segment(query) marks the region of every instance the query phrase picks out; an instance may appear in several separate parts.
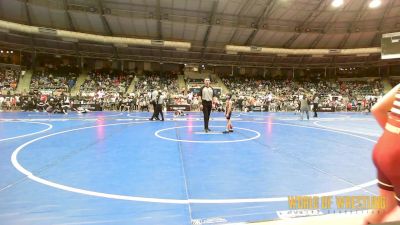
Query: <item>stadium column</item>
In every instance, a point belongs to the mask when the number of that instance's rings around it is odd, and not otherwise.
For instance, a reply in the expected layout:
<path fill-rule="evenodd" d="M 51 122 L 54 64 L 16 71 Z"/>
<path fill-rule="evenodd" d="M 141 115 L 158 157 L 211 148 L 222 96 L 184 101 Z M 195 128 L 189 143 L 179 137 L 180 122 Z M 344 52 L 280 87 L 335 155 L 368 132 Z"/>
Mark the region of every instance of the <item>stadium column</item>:
<path fill-rule="evenodd" d="M 121 62 L 122 61 L 117 59 L 116 62 L 116 68 L 121 69 L 122 67 L 121 63 L 122 64 Z"/>
<path fill-rule="evenodd" d="M 293 66 L 292 71 L 292 77 L 294 81 L 295 75 L 295 68 Z"/>
<path fill-rule="evenodd" d="M 19 50 L 19 65 L 23 66 L 22 65 L 22 52 L 23 51 Z"/>
<path fill-rule="evenodd" d="M 37 54 L 35 49 L 32 55 L 32 69 L 34 72 L 36 64 L 36 60 Z"/>
<path fill-rule="evenodd" d="M 84 61 L 83 56 L 80 56 L 79 59 L 79 69 L 81 72 L 84 68 Z"/>

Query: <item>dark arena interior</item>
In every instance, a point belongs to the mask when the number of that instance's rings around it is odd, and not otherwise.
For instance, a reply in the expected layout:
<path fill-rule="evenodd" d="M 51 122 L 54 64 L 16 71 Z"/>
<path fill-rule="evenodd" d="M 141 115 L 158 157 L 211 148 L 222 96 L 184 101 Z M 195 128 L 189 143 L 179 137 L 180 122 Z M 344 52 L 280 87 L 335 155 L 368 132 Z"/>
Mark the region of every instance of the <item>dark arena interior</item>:
<path fill-rule="evenodd" d="M 244 224 L 267 225 L 400 224 L 400 0 L 0 0 L 0 225 L 161 225 Z"/>

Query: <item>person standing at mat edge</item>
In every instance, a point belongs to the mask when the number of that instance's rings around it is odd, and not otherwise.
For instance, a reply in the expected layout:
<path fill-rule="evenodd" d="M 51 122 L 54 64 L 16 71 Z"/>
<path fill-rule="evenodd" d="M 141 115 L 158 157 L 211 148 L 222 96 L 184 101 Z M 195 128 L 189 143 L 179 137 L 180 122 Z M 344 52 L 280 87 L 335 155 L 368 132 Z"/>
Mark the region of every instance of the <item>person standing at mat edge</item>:
<path fill-rule="evenodd" d="M 372 224 L 385 222 L 386 216 L 396 211 L 400 205 L 400 84 L 399 84 L 390 91 L 378 102 L 373 106 L 371 111 L 378 123 L 384 130 L 382 135 L 377 142 L 374 148 L 372 156 L 377 172 L 379 192 L 381 196 L 385 197 L 386 201 L 384 212 L 379 211 L 379 213 L 373 212 L 365 219 L 364 224 Z M 396 221 L 400 221 L 400 216 L 397 211 L 397 215 L 391 215 L 389 220 L 396 219 Z"/>
<path fill-rule="evenodd" d="M 304 95 L 302 99 L 300 101 L 300 112 L 301 116 L 300 119 L 303 120 L 304 113 L 306 114 L 307 118 L 308 121 L 309 119 L 309 111 L 310 105 L 309 107 L 309 102 L 308 98 Z"/>
<path fill-rule="evenodd" d="M 318 116 L 317 112 L 319 104 L 319 99 L 320 101 L 318 94 L 316 94 L 314 95 L 313 104 L 313 108 L 314 116 L 312 117 L 317 118 Z"/>
<path fill-rule="evenodd" d="M 151 93 L 151 103 L 153 107 L 153 114 L 151 118 L 148 120 L 155 120 L 153 119 L 159 120 L 159 117 L 158 116 L 156 106 L 157 108 L 157 99 L 159 95 L 159 91 L 156 89 L 154 89 Z"/>
<path fill-rule="evenodd" d="M 226 98 L 226 103 L 225 116 L 227 120 L 226 130 L 222 133 L 226 134 L 230 132 L 233 132 L 233 128 L 231 120 L 232 110 L 232 104 L 231 95 L 228 94 Z"/>
<path fill-rule="evenodd" d="M 159 118 L 159 115 L 161 115 L 161 121 L 164 121 L 164 117 L 163 113 L 162 108 L 164 104 L 164 96 L 160 90 L 158 93 L 158 95 L 156 99 L 156 118 Z"/>
<path fill-rule="evenodd" d="M 204 86 L 201 87 L 199 94 L 199 98 L 201 98 L 203 115 L 204 117 L 204 130 L 206 133 L 212 130 L 209 129 L 209 120 L 212 108 L 212 102 L 214 95 L 214 91 L 212 87 L 210 85 L 210 80 L 209 78 L 205 78 L 204 81 Z"/>

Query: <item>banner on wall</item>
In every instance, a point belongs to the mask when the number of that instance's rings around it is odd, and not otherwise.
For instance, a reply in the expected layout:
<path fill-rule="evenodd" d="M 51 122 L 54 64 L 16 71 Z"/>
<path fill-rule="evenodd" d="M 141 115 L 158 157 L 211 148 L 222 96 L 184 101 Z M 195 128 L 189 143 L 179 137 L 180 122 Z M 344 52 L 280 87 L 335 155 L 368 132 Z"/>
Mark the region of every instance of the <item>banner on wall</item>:
<path fill-rule="evenodd" d="M 100 104 L 73 104 L 73 107 L 76 108 L 81 107 L 87 109 L 91 111 L 102 111 L 102 106 L 101 108 Z"/>
<path fill-rule="evenodd" d="M 167 104 L 167 111 L 175 111 L 179 110 L 186 111 L 190 111 L 190 105 L 181 105 Z"/>
<path fill-rule="evenodd" d="M 318 110 L 318 112 L 335 112 L 335 107 L 319 107 Z"/>
<path fill-rule="evenodd" d="M 252 109 L 252 111 L 259 112 L 263 111 L 262 110 L 261 106 L 253 106 Z"/>

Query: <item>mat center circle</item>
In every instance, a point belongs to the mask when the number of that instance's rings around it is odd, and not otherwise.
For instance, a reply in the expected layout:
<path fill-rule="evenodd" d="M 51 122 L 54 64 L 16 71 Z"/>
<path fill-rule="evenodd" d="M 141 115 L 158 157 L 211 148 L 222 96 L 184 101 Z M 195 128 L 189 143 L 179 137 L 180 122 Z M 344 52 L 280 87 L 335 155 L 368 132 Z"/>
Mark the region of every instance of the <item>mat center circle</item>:
<path fill-rule="evenodd" d="M 209 126 L 213 130 L 209 132 L 204 132 L 203 126 L 179 126 L 177 127 L 172 127 L 158 130 L 154 133 L 156 137 L 166 140 L 171 141 L 181 142 L 200 143 L 224 143 L 241 142 L 253 140 L 258 138 L 262 135 L 259 132 L 248 128 L 235 127 L 235 132 L 227 134 L 223 134 L 222 132 L 226 126 Z"/>

